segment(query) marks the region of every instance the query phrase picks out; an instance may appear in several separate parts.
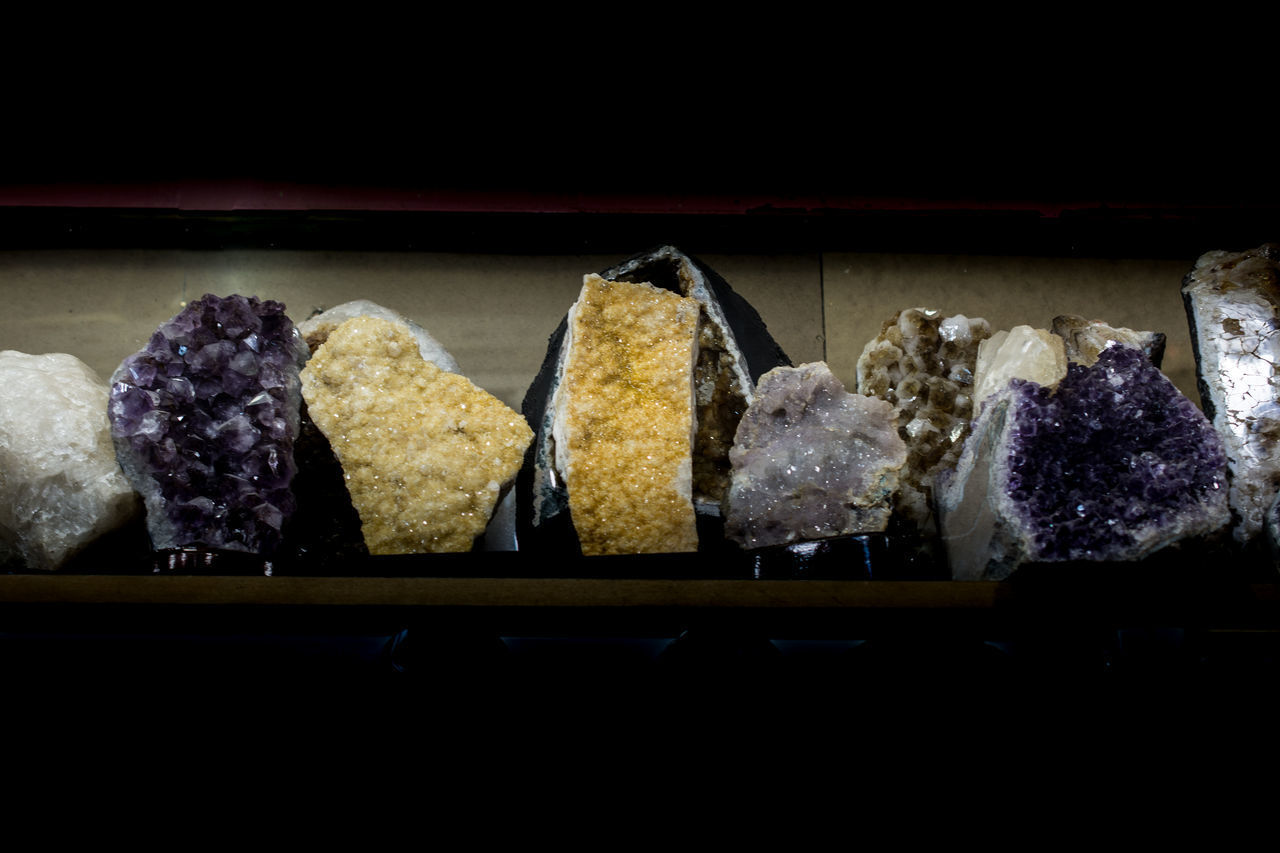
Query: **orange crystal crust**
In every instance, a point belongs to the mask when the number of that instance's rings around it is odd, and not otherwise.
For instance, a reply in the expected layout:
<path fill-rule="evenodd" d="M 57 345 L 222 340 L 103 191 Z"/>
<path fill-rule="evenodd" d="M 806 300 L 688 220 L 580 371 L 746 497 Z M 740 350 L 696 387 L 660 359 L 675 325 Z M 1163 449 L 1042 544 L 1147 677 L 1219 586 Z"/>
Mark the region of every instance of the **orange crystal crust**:
<path fill-rule="evenodd" d="M 571 515 L 584 555 L 696 551 L 698 543 L 692 495 L 692 460 L 694 433 L 693 365 L 697 357 L 698 301 L 650 285 L 608 281 L 596 275 L 587 275 L 580 298 L 569 315 L 571 341 L 557 398 L 557 460 L 566 481 Z"/>
<path fill-rule="evenodd" d="M 342 467 L 370 554 L 468 551 L 486 528 L 504 487 L 512 483 L 533 433 L 524 418 L 462 376 L 446 372 L 421 358 L 416 340 L 404 324 L 362 315 L 336 327 L 300 374 L 310 417 L 327 437 Z"/>

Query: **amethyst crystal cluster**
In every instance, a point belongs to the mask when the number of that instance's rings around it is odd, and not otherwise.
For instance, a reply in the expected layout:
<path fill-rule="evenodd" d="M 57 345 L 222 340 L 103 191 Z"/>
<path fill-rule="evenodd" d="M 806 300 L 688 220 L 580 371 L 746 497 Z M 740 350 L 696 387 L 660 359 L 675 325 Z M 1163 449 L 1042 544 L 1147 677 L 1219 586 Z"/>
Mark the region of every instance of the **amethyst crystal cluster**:
<path fill-rule="evenodd" d="M 1105 349 L 1091 368 L 1073 363 L 1055 390 L 1016 378 L 985 406 L 956 470 L 942 485 L 943 532 L 955 577 L 1000 579 L 1024 561 L 1134 560 L 1181 539 L 1213 532 L 1228 522 L 1225 450 L 1204 415 L 1137 349 L 1115 346 Z"/>
<path fill-rule="evenodd" d="M 190 546 L 270 555 L 280 543 L 282 526 L 296 507 L 291 485 L 296 469 L 292 450 L 299 431 L 301 395 L 299 373 L 308 351 L 281 303 L 249 297 L 205 295 L 157 329 L 144 349 L 124 360 L 112 378 L 108 413 L 117 456 L 129 480 L 144 498 L 152 544 L 157 550 Z"/>

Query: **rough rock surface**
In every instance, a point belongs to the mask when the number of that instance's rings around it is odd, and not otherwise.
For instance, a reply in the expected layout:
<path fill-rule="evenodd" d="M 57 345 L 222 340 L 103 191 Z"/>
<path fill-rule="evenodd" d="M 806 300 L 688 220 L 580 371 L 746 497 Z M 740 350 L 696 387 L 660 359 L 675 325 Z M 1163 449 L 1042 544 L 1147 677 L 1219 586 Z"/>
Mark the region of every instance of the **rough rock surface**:
<path fill-rule="evenodd" d="M 973 398 L 978 409 L 989 395 L 1000 390 L 1013 378 L 1023 379 L 1047 387 L 1053 387 L 1067 372 L 1067 359 L 1062 338 L 1043 330 L 1021 325 L 1007 331 L 1001 330 L 980 343 L 976 365 Z"/>
<path fill-rule="evenodd" d="M 1136 560 L 1181 539 L 1212 533 L 1227 523 L 1226 455 L 1206 417 L 1138 350 L 1121 346 L 1105 349 L 1091 368 L 1073 363 L 1055 391 L 1016 378 L 983 406 L 955 473 L 940 478 L 940 522 L 954 578 L 961 579 L 1003 579 L 1024 561 Z"/>
<path fill-rule="evenodd" d="M 117 464 L 106 415 L 108 394 L 106 383 L 74 355 L 58 353 L 31 355 L 14 351 L 0 352 L 0 564 L 12 561 L 27 569 L 56 570 L 97 537 L 124 524 L 139 511 L 137 497 Z"/>
<path fill-rule="evenodd" d="M 1052 321 L 1052 333 L 1064 339 L 1067 360 L 1088 366 L 1094 363 L 1103 349 L 1114 344 L 1140 349 L 1156 366 L 1160 368 L 1166 344 L 1166 334 L 1152 331 L 1138 331 L 1123 327 L 1114 327 L 1099 320 L 1090 321 L 1078 315 L 1059 315 Z"/>
<path fill-rule="evenodd" d="M 570 513 L 584 555 L 694 551 L 699 547 L 692 491 L 692 465 L 695 422 L 693 379 L 700 309 L 697 301 L 648 284 L 608 281 L 597 275 L 587 275 L 579 298 L 570 311 L 563 376 L 552 402 L 557 469 L 567 488 Z"/>
<path fill-rule="evenodd" d="M 390 309 L 369 300 L 360 299 L 343 303 L 316 314 L 299 324 L 299 329 L 311 352 L 315 352 L 333 330 L 346 321 L 358 316 L 373 316 L 404 324 L 410 329 L 416 339 L 421 356 L 441 369 L 453 373 L 460 373 L 457 362 L 438 341 L 429 334 L 425 328 Z"/>
<path fill-rule="evenodd" d="M 461 376 L 444 371 L 421 357 L 415 338 L 406 325 L 373 316 L 358 316 L 333 329 L 302 372 L 303 389 L 310 417 L 325 434 L 343 468 L 351 498 L 360 516 L 364 538 L 371 555 L 468 551 L 484 531 L 503 492 L 513 480 L 533 435 L 523 417 Z"/>
<path fill-rule="evenodd" d="M 903 517 L 925 531 L 932 525 L 931 505 L 934 479 L 938 472 L 952 468 L 959 457 L 974 409 L 972 393 L 978 345 L 992 334 L 987 320 L 959 315 L 944 317 L 937 309 L 905 309 L 884 323 L 881 334 L 867 344 L 857 364 L 857 392 L 889 401 L 897 411 L 899 433 L 908 446 L 908 461 L 902 472 L 896 507 Z"/>
<path fill-rule="evenodd" d="M 1211 251 L 1200 257 L 1184 280 L 1182 290 L 1190 324 L 1202 405 L 1226 447 L 1230 472 L 1230 502 L 1233 514 L 1233 536 L 1241 544 L 1253 542 L 1262 530 L 1265 515 L 1280 493 L 1280 245 L 1269 244 L 1244 252 Z"/>
<path fill-rule="evenodd" d="M 300 388 L 298 372 L 306 357 L 306 347 L 280 302 L 236 295 L 223 298 L 207 294 L 158 328 L 144 349 L 126 359 L 113 375 L 108 412 L 118 460 L 135 489 L 144 497 L 151 542 L 156 549 L 199 547 L 271 555 L 279 546 L 282 527 L 296 506 L 291 486 L 296 469 L 292 450 L 299 431 Z"/>
<path fill-rule="evenodd" d="M 889 522 L 899 470 L 908 458 L 906 444 L 898 435 L 894 407 L 885 400 L 849 393 L 824 362 L 777 368 L 763 376 L 757 388 L 755 400 L 740 422 L 732 451 L 733 480 L 728 499 L 726 535 L 747 549 L 851 534 L 883 531 Z"/>

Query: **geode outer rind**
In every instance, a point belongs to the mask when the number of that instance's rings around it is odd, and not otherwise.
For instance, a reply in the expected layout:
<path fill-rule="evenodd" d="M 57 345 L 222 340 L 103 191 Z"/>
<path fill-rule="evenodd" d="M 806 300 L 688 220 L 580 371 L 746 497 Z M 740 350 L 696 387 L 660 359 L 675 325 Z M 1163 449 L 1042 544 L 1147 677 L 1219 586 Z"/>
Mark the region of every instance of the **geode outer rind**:
<path fill-rule="evenodd" d="M 969 318 L 960 314 L 949 317 L 934 309 L 915 308 L 902 310 L 884 323 L 880 334 L 866 344 L 857 364 L 857 393 L 888 400 L 898 411 L 898 429 L 908 448 L 908 460 L 901 473 L 901 484 L 894 503 L 901 516 L 923 533 L 931 530 L 934 480 L 939 472 L 951 469 L 960 455 L 974 410 L 973 383 L 979 344 L 991 335 L 990 325 L 984 318 Z"/>
<path fill-rule="evenodd" d="M 308 351 L 281 302 L 237 295 L 222 297 L 207 293 L 157 329 L 144 349 L 125 359 L 112 378 L 108 412 L 118 460 L 146 505 L 148 533 L 156 550 L 189 547 L 242 551 L 270 557 L 280 545 L 282 527 L 297 505 L 291 487 L 296 470 L 293 449 L 299 432 L 300 370 Z"/>
<path fill-rule="evenodd" d="M 1103 351 L 1093 367 L 1072 364 L 1055 390 L 1017 379 L 987 401 L 973 428 L 955 472 L 939 478 L 941 529 L 955 579 L 1003 579 L 1023 562 L 1137 560 L 1182 539 L 1213 533 L 1227 524 L 1226 457 L 1219 439 L 1201 412 L 1137 349 L 1114 346 Z"/>
<path fill-rule="evenodd" d="M 755 400 L 741 419 L 730 455 L 733 465 L 733 481 L 727 501 L 726 536 L 748 549 L 847 535 L 884 531 L 889 521 L 900 469 L 907 457 L 907 447 L 897 432 L 894 407 L 885 400 L 848 393 L 824 362 L 777 368 L 760 378 Z"/>
<path fill-rule="evenodd" d="M 59 569 L 96 538 L 128 522 L 139 510 L 137 497 L 117 464 L 106 415 L 108 388 L 93 370 L 73 355 L 62 353 L 34 355 L 12 351 L 0 352 L 0 563 L 7 562 L 6 551 L 23 567 L 46 571 Z"/>
<path fill-rule="evenodd" d="M 1233 515 L 1233 536 L 1240 545 L 1254 541 L 1262 530 L 1265 516 L 1280 491 L 1280 245 L 1270 243 L 1246 252 L 1211 251 L 1201 256 L 1184 279 L 1182 292 L 1189 321 L 1202 405 L 1226 447 L 1230 474 L 1230 503 Z"/>
<path fill-rule="evenodd" d="M 756 380 L 770 369 L 792 364 L 767 329 L 759 313 L 718 274 L 701 261 L 668 244 L 636 255 L 600 273 L 604 279 L 649 284 L 697 299 L 703 308 L 698 343 L 701 354 L 696 370 L 697 410 L 700 421 L 695 448 L 695 505 L 700 525 L 714 527 L 720 523 L 719 497 L 729 487 L 728 447 Z M 572 555 L 581 549 L 569 519 L 567 490 L 555 466 L 556 449 L 552 435 L 553 410 L 551 404 L 563 375 L 569 321 L 565 316 L 550 337 L 544 362 L 524 396 L 522 409 L 537 435 L 522 467 L 517 488 L 517 525 L 522 546 Z M 708 547 L 710 539 L 703 535 L 699 547 Z M 750 384 L 742 381 L 744 371 Z"/>

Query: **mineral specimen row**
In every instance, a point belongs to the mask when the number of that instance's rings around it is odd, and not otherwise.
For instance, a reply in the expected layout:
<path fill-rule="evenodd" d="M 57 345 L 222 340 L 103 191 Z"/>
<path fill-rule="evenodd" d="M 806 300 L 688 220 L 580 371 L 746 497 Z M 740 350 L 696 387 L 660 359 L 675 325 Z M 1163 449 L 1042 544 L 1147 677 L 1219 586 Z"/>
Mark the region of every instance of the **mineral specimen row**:
<path fill-rule="evenodd" d="M 292 488 L 303 404 L 336 454 L 370 554 L 469 550 L 487 524 L 504 489 L 510 485 L 531 435 L 521 417 L 456 373 L 456 363 L 421 330 L 416 333 L 396 315 L 370 303 L 343 306 L 308 328 L 317 349 L 313 355 L 280 303 L 248 297 L 206 295 L 159 328 L 142 351 L 125 360 L 112 379 L 109 414 L 119 464 L 146 503 L 148 528 L 154 548 L 230 550 L 270 556 L 278 551 L 299 502 Z M 446 366 L 446 370 L 423 358 L 423 351 Z M 327 525 L 327 519 L 311 518 L 309 524 Z"/>
<path fill-rule="evenodd" d="M 896 431 L 891 404 L 848 392 L 823 362 L 792 367 L 756 312 L 705 264 L 667 245 L 585 278 L 580 296 L 551 340 L 546 361 L 525 400 L 525 414 L 539 429 L 520 495 L 528 541 L 538 548 L 593 555 L 711 550 L 726 539 L 747 549 L 885 529 L 907 449 Z"/>
<path fill-rule="evenodd" d="M 900 528 L 941 541 L 956 578 L 1004 578 L 1024 562 L 1135 559 L 1230 525 L 1239 544 L 1253 543 L 1264 528 L 1280 550 L 1280 482 L 1274 446 L 1280 435 L 1279 248 L 1204 255 L 1183 283 L 1207 419 L 1158 369 L 1165 337 L 1071 316 L 1057 317 L 1049 330 L 1023 326 L 993 332 L 986 320 L 919 307 L 899 311 L 863 349 L 852 393 L 820 362 L 793 367 L 753 309 L 706 265 L 668 245 L 585 277 L 518 415 L 460 375 L 454 359 L 421 327 L 372 302 L 347 303 L 295 327 L 280 303 L 241 296 L 205 296 L 159 327 L 144 349 L 122 362 L 107 388 L 71 357 L 0 353 L 0 528 L 0 558 L 55 569 L 87 541 L 129 518 L 141 494 L 154 548 L 240 551 L 270 556 L 304 529 L 321 531 L 308 547 L 321 551 L 346 522 L 307 512 L 320 491 L 331 490 L 354 516 L 362 550 L 376 554 L 469 550 L 485 530 L 519 470 L 520 547 L 596 555 L 691 551 L 727 541 L 748 549 Z M 331 465 L 327 485 L 296 488 L 301 457 L 309 475 Z"/>

